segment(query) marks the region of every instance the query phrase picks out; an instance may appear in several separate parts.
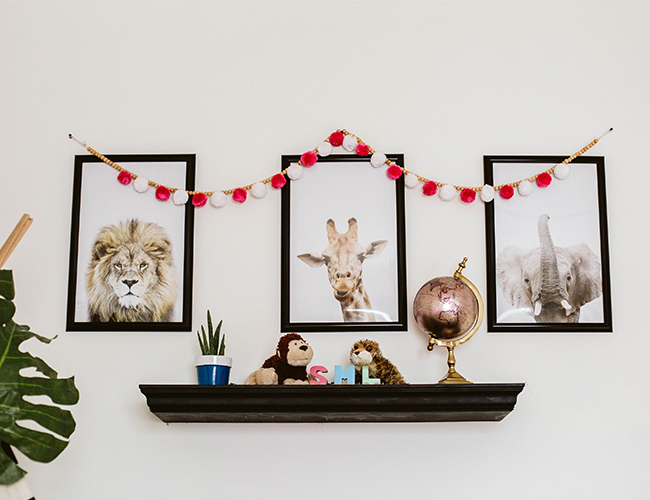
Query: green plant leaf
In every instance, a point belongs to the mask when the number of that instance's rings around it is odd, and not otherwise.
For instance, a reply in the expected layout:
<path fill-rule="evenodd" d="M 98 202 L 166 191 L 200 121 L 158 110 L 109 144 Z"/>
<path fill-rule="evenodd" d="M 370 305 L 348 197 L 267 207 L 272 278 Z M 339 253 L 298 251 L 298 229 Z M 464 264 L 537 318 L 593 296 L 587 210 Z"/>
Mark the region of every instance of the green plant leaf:
<path fill-rule="evenodd" d="M 74 382 L 74 377 L 59 380 L 57 372 L 41 359 L 19 350 L 19 346 L 25 341 L 34 338 L 48 344 L 51 340 L 30 331 L 28 326 L 16 324 L 13 320 L 13 311 L 8 319 L 0 324 L 0 440 L 5 442 L 21 451 L 26 457 L 39 462 L 51 462 L 67 447 L 68 441 L 60 438 L 69 438 L 75 428 L 75 422 L 71 413 L 56 406 L 31 403 L 23 399 L 23 396 L 48 396 L 54 404 L 71 405 L 78 403 L 79 394 Z M 4 452 L 0 452 L 0 484 L 12 484 L 24 476 L 25 472 L 13 463 Z M 6 300 L 14 295 L 7 290 L 13 291 L 13 280 L 10 273 L 8 285 L 6 271 L 0 271 L 0 292 Z M 33 421 L 54 434 L 30 429 L 20 426 L 18 422 L 27 420 Z M 44 376 L 26 377 L 19 374 L 20 370 L 31 367 Z M 10 309 L 0 303 L 0 317 Z M 14 306 L 10 299 L 4 301 Z"/>

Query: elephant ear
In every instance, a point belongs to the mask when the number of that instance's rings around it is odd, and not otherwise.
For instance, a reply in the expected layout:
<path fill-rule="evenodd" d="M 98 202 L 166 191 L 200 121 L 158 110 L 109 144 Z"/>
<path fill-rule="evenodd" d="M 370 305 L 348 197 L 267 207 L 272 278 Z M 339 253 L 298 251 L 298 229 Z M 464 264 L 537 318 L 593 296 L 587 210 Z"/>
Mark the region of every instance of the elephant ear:
<path fill-rule="evenodd" d="M 524 283 L 524 267 L 526 262 L 530 257 L 534 250 L 527 249 L 513 246 L 509 246 L 502 250 L 497 257 L 496 268 L 496 274 L 497 282 L 499 287 L 510 304 L 518 308 L 523 307 L 533 308 L 530 298 L 530 292 L 528 287 Z"/>
<path fill-rule="evenodd" d="M 572 272 L 575 282 L 571 295 L 573 305 L 578 308 L 592 301 L 601 296 L 602 292 L 602 277 L 600 260 L 596 254 L 585 244 L 579 244 L 565 249 L 572 259 Z"/>

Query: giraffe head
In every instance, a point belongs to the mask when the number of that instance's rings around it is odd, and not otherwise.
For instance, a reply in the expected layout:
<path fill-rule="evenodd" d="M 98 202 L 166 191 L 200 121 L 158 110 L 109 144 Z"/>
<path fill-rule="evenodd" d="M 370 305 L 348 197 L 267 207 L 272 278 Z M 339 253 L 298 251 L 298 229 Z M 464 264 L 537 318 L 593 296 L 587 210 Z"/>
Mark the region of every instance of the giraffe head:
<path fill-rule="evenodd" d="M 334 221 L 330 219 L 326 224 L 327 235 L 329 244 L 320 256 L 309 253 L 298 255 L 300 259 L 312 267 L 317 268 L 324 264 L 327 266 L 329 280 L 337 300 L 342 301 L 352 294 L 360 285 L 362 274 L 362 264 L 366 259 L 378 256 L 387 245 L 387 240 L 374 241 L 364 249 L 358 242 L 357 220 L 351 217 L 348 221 L 348 231 L 342 235 L 337 231 Z"/>

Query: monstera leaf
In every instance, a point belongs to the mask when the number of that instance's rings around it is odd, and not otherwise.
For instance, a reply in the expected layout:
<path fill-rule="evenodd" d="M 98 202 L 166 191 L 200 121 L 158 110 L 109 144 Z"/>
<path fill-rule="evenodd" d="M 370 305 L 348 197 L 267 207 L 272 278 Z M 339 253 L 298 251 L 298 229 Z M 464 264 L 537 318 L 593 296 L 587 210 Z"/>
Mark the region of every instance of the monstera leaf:
<path fill-rule="evenodd" d="M 50 462 L 60 454 L 69 442 L 60 438 L 69 438 L 75 428 L 75 422 L 71 413 L 56 406 L 33 404 L 24 400 L 23 396 L 47 395 L 55 404 L 71 405 L 77 403 L 79 396 L 73 377 L 65 379 L 57 379 L 57 373 L 42 360 L 19 350 L 20 344 L 28 339 L 35 338 L 48 344 L 51 340 L 31 332 L 28 326 L 18 325 L 12 320 L 15 310 L 13 302 L 14 288 L 12 272 L 8 270 L 0 270 L 0 440 L 5 442 L 21 451 L 26 457 L 39 462 Z M 12 484 L 22 478 L 26 473 L 11 460 L 8 455 L 0 450 L 0 484 L 7 485 Z M 26 428 L 18 425 L 18 421 L 30 420 L 58 435 Z M 32 366 L 44 376 L 24 377 L 18 371 Z"/>

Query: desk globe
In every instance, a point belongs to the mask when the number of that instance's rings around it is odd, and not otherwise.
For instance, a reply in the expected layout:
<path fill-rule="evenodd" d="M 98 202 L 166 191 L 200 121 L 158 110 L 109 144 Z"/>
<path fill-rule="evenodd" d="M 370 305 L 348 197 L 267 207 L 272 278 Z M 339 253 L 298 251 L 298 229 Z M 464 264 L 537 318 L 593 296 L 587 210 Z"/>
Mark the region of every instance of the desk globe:
<path fill-rule="evenodd" d="M 435 345 L 445 346 L 448 351 L 448 372 L 438 383 L 443 384 L 472 384 L 455 370 L 456 361 L 454 354 L 455 347 L 469 340 L 479 328 L 482 322 L 484 307 L 482 299 L 477 287 L 462 275 L 462 271 L 466 266 L 467 258 L 464 259 L 453 276 L 438 277 L 429 281 L 422 286 L 415 297 L 413 309 L 416 322 L 430 337 L 427 349 L 431 351 Z"/>

